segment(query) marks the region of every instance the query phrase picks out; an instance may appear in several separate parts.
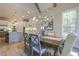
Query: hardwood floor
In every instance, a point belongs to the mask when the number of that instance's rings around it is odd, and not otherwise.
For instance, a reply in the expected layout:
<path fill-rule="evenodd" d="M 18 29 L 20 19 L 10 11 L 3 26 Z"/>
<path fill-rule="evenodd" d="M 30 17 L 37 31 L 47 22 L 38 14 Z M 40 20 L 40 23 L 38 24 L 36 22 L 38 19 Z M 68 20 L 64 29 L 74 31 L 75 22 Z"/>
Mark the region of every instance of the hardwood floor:
<path fill-rule="evenodd" d="M 26 56 L 26 54 L 24 52 L 24 46 L 23 42 L 21 42 L 10 44 L 4 43 L 0 38 L 0 56 Z"/>
<path fill-rule="evenodd" d="M 19 42 L 10 44 L 6 43 L 5 44 L 4 38 L 0 38 L 0 56 L 27 56 L 27 55 L 24 51 L 24 42 Z M 79 56 L 79 49 L 75 49 L 72 51 L 78 53 Z M 51 54 L 53 57 L 54 50 L 53 52 L 51 48 L 50 50 L 47 50 L 51 53 L 53 54 Z"/>

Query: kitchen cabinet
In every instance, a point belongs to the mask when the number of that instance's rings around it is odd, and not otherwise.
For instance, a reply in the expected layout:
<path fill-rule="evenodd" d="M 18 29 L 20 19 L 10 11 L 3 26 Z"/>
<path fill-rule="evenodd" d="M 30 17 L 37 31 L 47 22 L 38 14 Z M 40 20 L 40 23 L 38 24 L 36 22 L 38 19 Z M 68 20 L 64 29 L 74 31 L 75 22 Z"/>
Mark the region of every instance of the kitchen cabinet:
<path fill-rule="evenodd" d="M 23 32 L 10 32 L 9 35 L 9 43 L 11 43 L 18 42 L 23 40 Z"/>

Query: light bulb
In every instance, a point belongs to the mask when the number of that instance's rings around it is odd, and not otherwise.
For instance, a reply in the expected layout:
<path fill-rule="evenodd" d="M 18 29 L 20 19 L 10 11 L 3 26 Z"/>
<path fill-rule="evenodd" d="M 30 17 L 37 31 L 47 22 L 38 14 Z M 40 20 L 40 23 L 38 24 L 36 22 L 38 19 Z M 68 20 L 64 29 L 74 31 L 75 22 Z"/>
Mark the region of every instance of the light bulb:
<path fill-rule="evenodd" d="M 30 11 L 27 11 L 28 14 L 30 14 Z"/>
<path fill-rule="evenodd" d="M 33 22 L 35 19 L 35 17 L 33 17 Z"/>
<path fill-rule="evenodd" d="M 38 17 L 41 18 L 41 16 Z"/>
<path fill-rule="evenodd" d="M 23 18 L 25 17 L 23 16 L 22 16 Z"/>
<path fill-rule="evenodd" d="M 43 17 L 46 18 L 47 18 L 47 16 Z"/>
<path fill-rule="evenodd" d="M 38 20 L 39 19 L 36 19 L 36 23 Z"/>

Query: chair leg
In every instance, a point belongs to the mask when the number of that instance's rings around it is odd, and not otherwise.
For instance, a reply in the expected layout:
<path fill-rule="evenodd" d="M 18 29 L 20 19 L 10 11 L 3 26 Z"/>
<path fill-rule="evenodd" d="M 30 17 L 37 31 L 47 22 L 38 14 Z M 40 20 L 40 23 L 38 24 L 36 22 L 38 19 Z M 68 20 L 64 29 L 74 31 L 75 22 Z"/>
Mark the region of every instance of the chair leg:
<path fill-rule="evenodd" d="M 39 54 L 41 57 L 41 52 Z"/>
<path fill-rule="evenodd" d="M 46 56 L 49 56 L 49 54 L 50 53 L 46 52 Z"/>
<path fill-rule="evenodd" d="M 31 51 L 31 56 L 33 56 L 33 48 Z"/>
<path fill-rule="evenodd" d="M 60 54 L 60 47 L 58 47 L 58 51 L 57 56 L 60 56 L 61 52 Z"/>
<path fill-rule="evenodd" d="M 47 47 L 46 55 L 49 56 L 48 48 Z"/>
<path fill-rule="evenodd" d="M 58 48 L 57 46 L 55 49 L 54 56 L 57 56 Z"/>

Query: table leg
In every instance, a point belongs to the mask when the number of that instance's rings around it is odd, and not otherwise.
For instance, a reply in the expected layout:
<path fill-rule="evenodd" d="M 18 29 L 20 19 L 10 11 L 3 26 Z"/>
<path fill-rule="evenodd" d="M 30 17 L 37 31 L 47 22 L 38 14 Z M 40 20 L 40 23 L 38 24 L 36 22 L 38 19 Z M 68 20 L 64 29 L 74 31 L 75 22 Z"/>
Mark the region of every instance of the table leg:
<path fill-rule="evenodd" d="M 54 51 L 54 56 L 57 56 L 58 48 L 57 46 L 54 50 L 55 52 Z"/>

